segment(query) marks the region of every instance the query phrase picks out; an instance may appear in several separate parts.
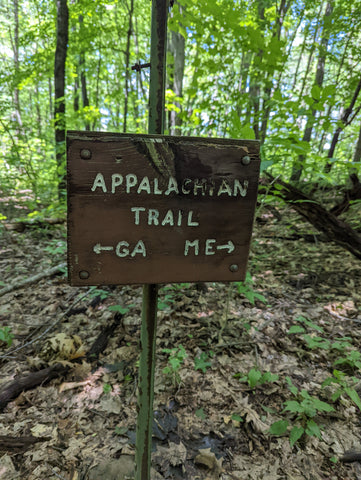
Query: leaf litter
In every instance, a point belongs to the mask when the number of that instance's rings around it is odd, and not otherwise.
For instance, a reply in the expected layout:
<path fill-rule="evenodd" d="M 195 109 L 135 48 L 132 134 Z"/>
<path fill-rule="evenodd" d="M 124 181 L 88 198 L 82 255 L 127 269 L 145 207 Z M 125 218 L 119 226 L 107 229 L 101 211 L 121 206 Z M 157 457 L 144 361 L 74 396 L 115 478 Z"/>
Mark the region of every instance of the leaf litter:
<path fill-rule="evenodd" d="M 278 235 L 285 237 L 294 224 L 298 233 L 311 231 L 291 210 L 283 211 L 281 221 L 268 213 L 256 224 L 249 267 L 255 304 L 233 284 L 208 283 L 206 292 L 188 284 L 163 286 L 160 293 L 160 309 L 158 318 L 153 441 L 152 479 L 268 479 L 359 479 L 359 463 L 344 463 L 339 460 L 348 451 L 361 451 L 360 410 L 347 392 L 361 390 L 358 356 L 361 340 L 361 266 L 351 255 L 333 244 L 279 239 Z M 0 478 L 38 480 L 83 480 L 132 478 L 135 438 L 141 295 L 140 286 L 108 287 L 92 289 L 70 287 L 61 273 L 0 296 L 0 328 L 8 326 L 14 337 L 11 347 L 4 340 L 0 346 L 1 369 L 0 390 L 24 374 L 61 362 L 70 368 L 61 376 L 22 393 L 2 410 L 0 428 Z M 0 239 L 2 283 L 7 285 L 64 261 L 62 255 L 54 256 L 46 249 L 50 241 L 64 241 L 64 231 L 55 227 L 45 232 L 38 230 L 17 234 L 10 232 Z M 292 427 L 305 421 L 301 413 L 285 411 L 285 402 L 294 407 L 301 404 L 303 390 L 311 397 L 330 404 L 335 410 L 314 415 L 321 435 L 305 435 L 291 447 L 289 437 Z M 115 315 L 115 304 L 121 307 L 122 319 L 99 358 L 90 359 L 84 356 Z M 38 442 L 16 448 L 7 446 L 5 438 L 37 437 Z M 279 436 L 269 434 L 271 424 L 287 419 L 286 431 Z M 342 373 L 336 382 L 323 386 L 335 369 Z M 169 362 L 171 354 L 180 361 Z M 341 357 L 347 360 L 342 364 L 337 364 Z M 343 393 L 336 397 L 341 384 Z"/>

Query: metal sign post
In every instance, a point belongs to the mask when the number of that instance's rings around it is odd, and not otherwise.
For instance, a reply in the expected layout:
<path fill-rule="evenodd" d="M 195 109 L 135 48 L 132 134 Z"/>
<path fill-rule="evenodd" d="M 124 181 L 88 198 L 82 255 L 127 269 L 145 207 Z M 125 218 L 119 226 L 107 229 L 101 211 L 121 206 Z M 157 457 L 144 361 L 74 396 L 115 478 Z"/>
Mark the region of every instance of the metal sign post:
<path fill-rule="evenodd" d="M 136 434 L 136 450 L 135 465 L 136 473 L 135 480 L 151 480 L 150 474 L 151 462 L 152 436 L 153 412 L 155 358 L 157 319 L 158 284 L 144 284 L 143 289 L 142 320 L 141 328 L 140 349 L 141 347 L 139 370 L 138 412 Z M 164 134 L 164 118 L 166 55 L 168 4 L 168 0 L 152 0 L 150 77 L 149 100 L 149 113 L 148 134 Z"/>

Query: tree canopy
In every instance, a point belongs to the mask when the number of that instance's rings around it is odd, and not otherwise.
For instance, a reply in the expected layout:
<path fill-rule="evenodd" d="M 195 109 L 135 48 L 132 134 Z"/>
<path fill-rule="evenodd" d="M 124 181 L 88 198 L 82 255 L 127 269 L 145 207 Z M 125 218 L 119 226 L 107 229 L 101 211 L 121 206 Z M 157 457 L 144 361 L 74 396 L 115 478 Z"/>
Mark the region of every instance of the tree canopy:
<path fill-rule="evenodd" d="M 177 0 L 172 7 L 169 20 L 166 105 L 166 133 L 184 135 L 260 139 L 262 146 L 262 169 L 299 185 L 337 185 L 345 183 L 350 174 L 358 175 L 361 152 L 361 90 L 360 40 L 361 0 L 302 0 L 201 0 Z M 18 188 L 29 190 L 33 209 L 54 205 L 64 174 L 64 137 L 53 133 L 70 129 L 145 133 L 147 128 L 149 69 L 138 66 L 149 62 L 150 36 L 150 2 L 146 0 L 111 0 L 87 2 L 83 0 L 34 1 L 30 0 L 4 0 L 0 7 L 2 29 L 0 39 L 1 62 L 0 123 L 1 152 L 0 157 L 2 192 L 10 194 Z M 59 83 L 62 74 L 59 65 L 61 50 L 65 68 L 63 90 Z"/>

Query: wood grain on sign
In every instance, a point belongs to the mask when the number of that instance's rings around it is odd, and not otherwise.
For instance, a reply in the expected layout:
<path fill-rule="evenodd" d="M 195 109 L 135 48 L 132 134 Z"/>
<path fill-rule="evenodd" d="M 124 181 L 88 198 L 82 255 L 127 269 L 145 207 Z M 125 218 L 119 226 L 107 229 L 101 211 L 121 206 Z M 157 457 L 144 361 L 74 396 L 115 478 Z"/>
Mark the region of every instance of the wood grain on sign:
<path fill-rule="evenodd" d="M 211 281 L 239 281 L 245 278 L 257 192 L 260 162 L 258 141 L 243 140 L 100 133 L 96 132 L 68 132 L 67 145 L 68 175 L 68 256 L 69 280 L 72 285 L 85 285 Z"/>

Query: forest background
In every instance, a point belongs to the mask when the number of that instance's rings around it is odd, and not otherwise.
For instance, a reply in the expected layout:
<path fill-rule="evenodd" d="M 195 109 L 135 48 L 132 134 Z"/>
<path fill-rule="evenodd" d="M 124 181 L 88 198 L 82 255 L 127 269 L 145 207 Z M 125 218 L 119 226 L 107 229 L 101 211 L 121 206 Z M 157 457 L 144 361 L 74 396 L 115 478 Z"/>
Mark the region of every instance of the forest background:
<path fill-rule="evenodd" d="M 346 200 L 357 201 L 361 190 L 358 178 L 361 154 L 361 103 L 359 96 L 361 88 L 360 41 L 361 1 L 237 0 L 175 1 L 170 13 L 167 67 L 166 114 L 166 134 L 259 139 L 262 147 L 262 169 L 297 186 L 307 194 L 317 194 L 320 188 L 346 185 L 351 178 L 353 191 Z M 149 63 L 150 41 L 150 4 L 148 0 L 87 1 L 59 0 L 55 1 L 7 0 L 1 2 L 0 64 L 0 180 L 2 196 L 13 197 L 19 189 L 25 193 L 29 216 L 64 216 L 65 132 L 69 129 L 145 133 L 147 129 L 149 68 L 140 69 L 136 65 Z M 349 201 L 335 209 L 337 215 L 350 207 Z M 281 195 L 282 185 L 266 192 Z"/>

